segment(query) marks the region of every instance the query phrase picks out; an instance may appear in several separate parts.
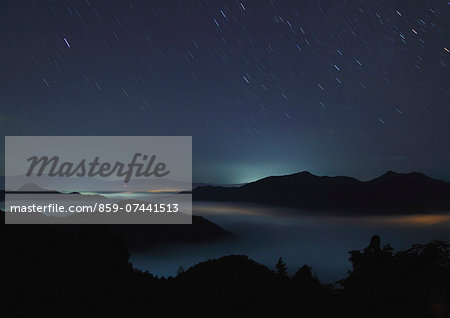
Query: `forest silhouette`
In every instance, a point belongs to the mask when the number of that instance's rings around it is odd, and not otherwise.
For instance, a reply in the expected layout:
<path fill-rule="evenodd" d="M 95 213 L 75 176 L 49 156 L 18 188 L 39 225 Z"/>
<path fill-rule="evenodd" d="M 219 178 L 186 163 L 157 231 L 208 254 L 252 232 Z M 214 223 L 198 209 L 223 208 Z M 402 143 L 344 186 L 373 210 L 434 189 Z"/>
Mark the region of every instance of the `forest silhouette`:
<path fill-rule="evenodd" d="M 77 227 L 76 231 L 60 230 L 65 226 L 7 225 L 6 229 L 5 280 L 5 306 L 11 316 L 24 316 L 36 313 L 67 316 L 147 315 L 151 317 L 185 316 L 204 317 L 449 317 L 448 301 L 450 293 L 450 245 L 443 241 L 434 241 L 427 244 L 417 244 L 406 250 L 396 252 L 388 245 L 381 246 L 379 237 L 374 235 L 366 248 L 350 252 L 352 267 L 347 276 L 335 284 L 322 284 L 309 266 L 305 265 L 298 269 L 293 276 L 288 276 L 286 263 L 280 258 L 274 257 L 274 271 L 242 255 L 232 255 L 205 261 L 185 270 L 182 266 L 175 277 L 161 278 L 133 268 L 129 261 L 129 253 L 120 236 L 103 225 L 86 225 Z"/>

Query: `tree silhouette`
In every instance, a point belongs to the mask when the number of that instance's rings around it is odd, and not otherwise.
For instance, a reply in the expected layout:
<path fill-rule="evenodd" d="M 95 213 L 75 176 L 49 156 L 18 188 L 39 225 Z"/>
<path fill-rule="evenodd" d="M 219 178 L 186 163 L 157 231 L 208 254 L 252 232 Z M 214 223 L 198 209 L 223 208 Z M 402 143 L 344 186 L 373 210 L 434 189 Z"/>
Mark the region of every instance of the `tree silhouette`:
<path fill-rule="evenodd" d="M 160 278 L 133 268 L 129 263 L 127 250 L 119 238 L 111 234 L 107 226 L 83 226 L 57 227 L 36 225 L 32 227 L 6 226 L 5 263 L 9 273 L 4 278 L 6 309 L 16 317 L 30 316 L 38 312 L 51 311 L 61 316 L 66 315 L 69 307 L 72 315 L 82 316 L 88 311 L 97 315 L 113 316 L 119 314 L 134 316 L 150 313 L 156 317 L 186 316 L 205 317 L 318 317 L 449 317 L 450 273 L 450 245 L 443 241 L 434 241 L 427 244 L 417 244 L 408 250 L 393 252 L 389 245 L 380 245 L 380 238 L 375 236 L 365 249 L 350 252 L 353 267 L 339 289 L 321 284 L 308 265 L 304 265 L 290 279 L 287 274 L 287 266 L 281 257 L 273 270 L 242 255 L 231 255 L 205 261 L 191 267 L 186 271 L 180 266 L 176 277 Z M 62 297 L 58 300 L 32 297 L 26 295 L 56 293 L 62 294 L 87 295 L 75 303 L 73 297 Z M 172 299 L 178 300 L 175 307 Z"/>
<path fill-rule="evenodd" d="M 276 267 L 277 273 L 280 277 L 286 277 L 287 275 L 287 269 L 286 265 L 281 257 L 280 257 L 275 267 Z"/>
<path fill-rule="evenodd" d="M 304 265 L 294 274 L 293 279 L 295 281 L 302 284 L 302 285 L 307 287 L 320 286 L 320 282 L 317 277 L 313 274 L 310 266 Z"/>
<path fill-rule="evenodd" d="M 177 271 L 177 276 L 178 276 L 183 273 L 185 272 L 185 270 L 183 266 L 181 265 L 180 265 Z"/>

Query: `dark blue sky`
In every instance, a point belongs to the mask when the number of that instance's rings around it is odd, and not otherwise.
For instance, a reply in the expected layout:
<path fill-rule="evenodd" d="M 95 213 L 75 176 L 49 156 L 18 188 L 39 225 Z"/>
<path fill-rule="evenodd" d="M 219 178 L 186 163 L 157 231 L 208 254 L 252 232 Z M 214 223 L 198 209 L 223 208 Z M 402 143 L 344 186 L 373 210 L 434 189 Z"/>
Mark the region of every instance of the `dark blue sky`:
<path fill-rule="evenodd" d="M 305 170 L 322 175 L 349 175 L 364 179 L 374 177 L 390 169 L 398 171 L 421 171 L 431 176 L 450 180 L 450 112 L 449 93 L 450 5 L 445 1 L 303 1 L 299 0 L 208 1 L 1 1 L 0 125 L 4 135 L 193 135 L 194 182 L 232 183 L 243 182 L 273 174 L 283 174 Z"/>

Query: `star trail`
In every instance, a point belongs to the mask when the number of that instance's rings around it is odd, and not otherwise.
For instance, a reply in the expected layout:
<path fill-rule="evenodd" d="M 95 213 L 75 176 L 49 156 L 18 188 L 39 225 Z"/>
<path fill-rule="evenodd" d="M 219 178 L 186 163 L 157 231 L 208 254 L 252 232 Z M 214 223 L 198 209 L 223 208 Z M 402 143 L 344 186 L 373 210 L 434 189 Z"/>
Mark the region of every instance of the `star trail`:
<path fill-rule="evenodd" d="M 194 182 L 239 183 L 274 174 L 283 174 L 306 170 L 321 175 L 347 175 L 367 179 L 391 169 L 401 172 L 420 171 L 442 179 L 450 179 L 450 124 L 449 82 L 450 4 L 444 1 L 305 1 L 298 0 L 210 1 L 5 1 L 1 8 L 0 127 L 4 135 L 193 135 Z"/>

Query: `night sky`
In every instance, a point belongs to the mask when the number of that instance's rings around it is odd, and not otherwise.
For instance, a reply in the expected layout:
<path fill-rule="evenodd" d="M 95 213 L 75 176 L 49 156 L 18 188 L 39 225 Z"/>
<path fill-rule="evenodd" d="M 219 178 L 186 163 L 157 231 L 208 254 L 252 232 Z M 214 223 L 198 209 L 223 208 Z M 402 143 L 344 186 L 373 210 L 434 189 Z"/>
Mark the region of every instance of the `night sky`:
<path fill-rule="evenodd" d="M 447 1 L 305 1 L 297 0 L 211 1 L 93 1 L 17 1 L 1 2 L 0 55 L 0 128 L 4 135 L 193 135 L 194 182 L 240 183 L 275 174 L 284 174 L 307 170 L 320 175 L 349 175 L 365 180 L 379 175 L 390 169 L 401 172 L 420 171 L 434 177 L 450 180 L 450 102 L 449 94 L 450 6 Z"/>

